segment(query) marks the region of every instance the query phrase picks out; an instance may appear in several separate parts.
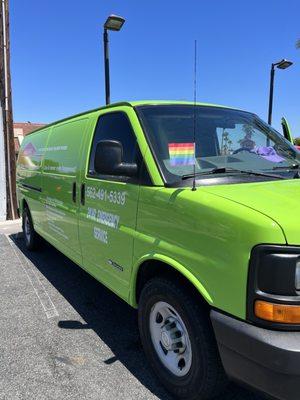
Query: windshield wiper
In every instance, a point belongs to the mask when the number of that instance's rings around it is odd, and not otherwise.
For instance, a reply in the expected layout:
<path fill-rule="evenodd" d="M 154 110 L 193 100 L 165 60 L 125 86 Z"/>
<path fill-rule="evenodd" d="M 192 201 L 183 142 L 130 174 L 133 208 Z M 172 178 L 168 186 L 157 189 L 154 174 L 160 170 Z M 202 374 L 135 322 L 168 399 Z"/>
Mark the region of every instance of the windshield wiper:
<path fill-rule="evenodd" d="M 222 174 L 234 172 L 239 173 L 251 175 L 260 176 L 270 177 L 278 179 L 285 179 L 285 178 L 279 175 L 271 174 L 249 170 L 243 170 L 231 168 L 223 167 L 217 167 L 219 168 L 214 168 L 208 171 L 204 171 L 198 172 L 195 175 L 196 177 L 204 175 L 218 174 Z M 186 174 L 181 177 L 182 181 L 183 180 L 189 179 L 194 177 L 194 174 Z"/>

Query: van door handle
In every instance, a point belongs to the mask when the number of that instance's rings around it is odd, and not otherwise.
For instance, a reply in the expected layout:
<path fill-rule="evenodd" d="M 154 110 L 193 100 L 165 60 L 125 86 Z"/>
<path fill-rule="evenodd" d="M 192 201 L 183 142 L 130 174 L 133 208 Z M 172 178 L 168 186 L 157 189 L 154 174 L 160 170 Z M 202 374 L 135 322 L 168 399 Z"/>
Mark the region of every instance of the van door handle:
<path fill-rule="evenodd" d="M 85 183 L 81 184 L 81 204 L 84 205 L 85 203 L 85 184 L 83 184 Z"/>
<path fill-rule="evenodd" d="M 76 202 L 76 182 L 73 182 L 72 189 L 72 199 L 75 204 Z"/>

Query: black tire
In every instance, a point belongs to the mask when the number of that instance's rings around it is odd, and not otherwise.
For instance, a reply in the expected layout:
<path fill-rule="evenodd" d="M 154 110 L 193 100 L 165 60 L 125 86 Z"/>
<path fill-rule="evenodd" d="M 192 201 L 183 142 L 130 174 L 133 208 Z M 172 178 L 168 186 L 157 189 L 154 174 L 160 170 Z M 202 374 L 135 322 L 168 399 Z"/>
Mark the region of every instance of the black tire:
<path fill-rule="evenodd" d="M 195 301 L 183 287 L 175 283 L 164 278 L 154 278 L 145 285 L 142 291 L 139 303 L 139 318 L 138 318 L 141 340 L 147 359 L 158 377 L 169 392 L 173 394 L 176 398 L 188 400 L 205 400 L 212 399 L 220 394 L 228 386 L 228 381 L 220 359 L 214 335 L 207 310 L 200 302 Z M 188 335 L 192 354 L 190 368 L 184 376 L 178 376 L 170 371 L 162 362 L 154 345 L 151 336 L 150 327 L 151 311 L 158 302 L 167 302 L 180 317 L 184 324 Z M 163 346 L 161 340 L 159 345 Z"/>
<path fill-rule="evenodd" d="M 23 210 L 22 219 L 22 224 L 23 234 L 25 242 L 26 248 L 31 251 L 32 251 L 36 250 L 39 246 L 40 242 L 40 238 L 39 236 L 34 229 L 34 228 L 30 211 L 28 207 L 29 206 L 25 206 Z"/>

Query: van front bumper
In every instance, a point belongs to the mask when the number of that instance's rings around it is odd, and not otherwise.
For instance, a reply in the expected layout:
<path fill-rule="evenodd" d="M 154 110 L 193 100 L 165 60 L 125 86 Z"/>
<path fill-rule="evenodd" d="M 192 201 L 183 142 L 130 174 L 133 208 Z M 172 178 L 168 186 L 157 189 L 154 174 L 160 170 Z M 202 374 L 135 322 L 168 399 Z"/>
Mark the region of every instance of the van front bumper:
<path fill-rule="evenodd" d="M 281 400 L 300 400 L 300 332 L 286 332 L 269 330 L 251 325 L 245 322 L 240 321 L 213 310 L 211 312 L 211 319 L 219 349 L 220 354 L 224 368 L 229 378 L 243 383 L 262 392 Z"/>

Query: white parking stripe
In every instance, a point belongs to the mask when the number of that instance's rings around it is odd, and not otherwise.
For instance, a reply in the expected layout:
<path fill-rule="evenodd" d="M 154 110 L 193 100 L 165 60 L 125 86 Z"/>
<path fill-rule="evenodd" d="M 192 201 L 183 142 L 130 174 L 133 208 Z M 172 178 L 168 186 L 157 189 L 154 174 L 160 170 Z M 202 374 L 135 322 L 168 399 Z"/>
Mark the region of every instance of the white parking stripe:
<path fill-rule="evenodd" d="M 35 271 L 33 264 L 28 261 L 28 260 L 21 252 L 10 238 L 10 237 L 6 236 L 7 239 L 15 254 L 18 259 L 21 266 L 23 270 L 27 276 L 41 304 L 43 308 L 48 319 L 59 316 L 56 308 L 44 286 Z M 22 257 L 25 261 L 27 265 L 24 265 L 24 262 L 22 262 Z"/>

